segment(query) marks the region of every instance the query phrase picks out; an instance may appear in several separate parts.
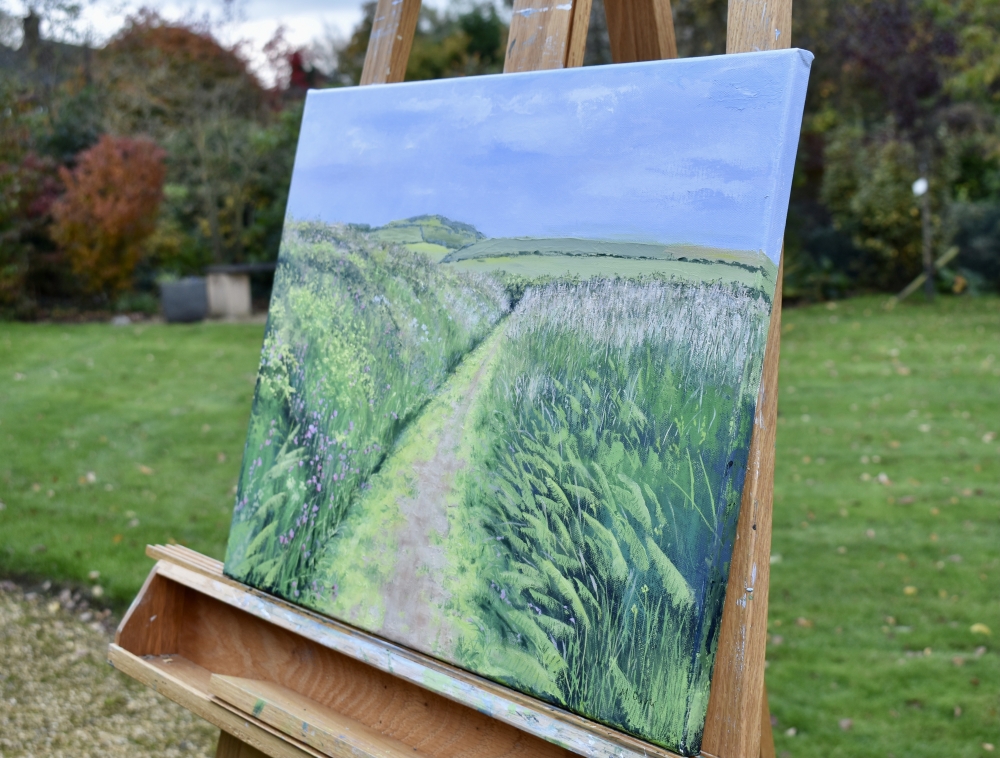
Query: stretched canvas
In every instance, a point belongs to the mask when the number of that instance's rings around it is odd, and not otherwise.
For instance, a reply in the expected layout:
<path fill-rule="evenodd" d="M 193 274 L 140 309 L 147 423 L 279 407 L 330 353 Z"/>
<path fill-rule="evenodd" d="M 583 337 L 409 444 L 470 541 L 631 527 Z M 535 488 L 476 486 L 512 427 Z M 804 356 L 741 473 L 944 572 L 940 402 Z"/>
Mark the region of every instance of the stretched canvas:
<path fill-rule="evenodd" d="M 308 93 L 225 567 L 235 579 L 685 755 L 699 750 L 758 392 L 811 54 L 785 51 L 312 92 Z"/>

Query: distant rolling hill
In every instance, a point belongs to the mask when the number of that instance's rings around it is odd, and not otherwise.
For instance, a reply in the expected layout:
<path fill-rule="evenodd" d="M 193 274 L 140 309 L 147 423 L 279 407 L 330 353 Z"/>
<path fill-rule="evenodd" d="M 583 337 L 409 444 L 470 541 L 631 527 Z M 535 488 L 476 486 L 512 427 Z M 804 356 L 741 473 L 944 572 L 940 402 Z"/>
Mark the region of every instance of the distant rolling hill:
<path fill-rule="evenodd" d="M 422 215 L 406 219 L 393 221 L 383 226 L 370 229 L 368 233 L 380 241 L 398 244 L 414 252 L 422 253 L 435 260 L 439 260 L 451 252 L 485 239 L 485 236 L 469 224 L 457 222 L 440 215 Z"/>
<path fill-rule="evenodd" d="M 364 227 L 364 231 L 380 242 L 397 244 L 440 263 L 475 272 L 503 271 L 529 278 L 571 276 L 638 276 L 654 274 L 666 274 L 699 281 L 733 281 L 760 288 L 768 295 L 773 291 L 777 270 L 775 264 L 761 252 L 707 247 L 689 244 L 666 244 L 574 238 L 535 238 L 531 237 L 487 238 L 473 226 L 435 214 L 417 216 L 392 222 L 376 228 Z"/>

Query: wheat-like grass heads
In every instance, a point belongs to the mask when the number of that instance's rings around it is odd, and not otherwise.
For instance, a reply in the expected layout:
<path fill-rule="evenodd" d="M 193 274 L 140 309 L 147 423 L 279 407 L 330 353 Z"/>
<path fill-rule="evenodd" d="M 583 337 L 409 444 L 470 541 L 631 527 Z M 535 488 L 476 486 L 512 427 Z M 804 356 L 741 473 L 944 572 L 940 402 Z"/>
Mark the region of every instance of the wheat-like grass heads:
<path fill-rule="evenodd" d="M 470 492 L 468 507 L 479 513 L 496 543 L 479 596 L 480 626 L 512 653 L 531 656 L 544 668 L 556 653 L 559 662 L 534 692 L 593 718 L 626 728 L 676 749 L 695 749 L 700 736 L 691 713 L 710 666 L 716 627 L 702 623 L 702 613 L 715 607 L 721 568 L 733 528 L 761 362 L 768 303 L 749 290 L 721 285 L 696 286 L 667 281 L 598 280 L 582 283 L 559 283 L 528 290 L 508 322 L 494 378 L 483 401 L 482 437 L 490 441 L 476 463 L 483 485 Z M 514 670 L 497 677 L 532 690 Z"/>

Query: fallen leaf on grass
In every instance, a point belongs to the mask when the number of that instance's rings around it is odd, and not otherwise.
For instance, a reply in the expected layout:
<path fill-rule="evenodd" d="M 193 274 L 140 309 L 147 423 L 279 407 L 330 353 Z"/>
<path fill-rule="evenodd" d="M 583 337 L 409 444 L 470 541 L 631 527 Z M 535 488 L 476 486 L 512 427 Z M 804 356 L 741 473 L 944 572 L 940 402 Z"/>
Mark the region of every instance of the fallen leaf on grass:
<path fill-rule="evenodd" d="M 795 622 L 797 626 L 805 628 L 811 628 L 814 626 L 814 622 L 804 617 L 798 617 Z"/>
<path fill-rule="evenodd" d="M 918 591 L 915 586 L 910 585 L 903 588 L 903 593 L 908 596 L 912 596 L 916 595 Z"/>
<path fill-rule="evenodd" d="M 116 545 L 121 543 L 123 539 L 123 535 L 119 534 L 115 534 L 112 539 L 113 544 L 117 544 Z"/>
<path fill-rule="evenodd" d="M 155 472 L 153 469 L 145 465 L 139 464 L 138 468 L 141 473 L 145 475 L 151 475 Z"/>
<path fill-rule="evenodd" d="M 970 628 L 970 632 L 974 634 L 991 635 L 992 633 L 990 628 L 986 624 L 982 623 L 974 623 Z"/>

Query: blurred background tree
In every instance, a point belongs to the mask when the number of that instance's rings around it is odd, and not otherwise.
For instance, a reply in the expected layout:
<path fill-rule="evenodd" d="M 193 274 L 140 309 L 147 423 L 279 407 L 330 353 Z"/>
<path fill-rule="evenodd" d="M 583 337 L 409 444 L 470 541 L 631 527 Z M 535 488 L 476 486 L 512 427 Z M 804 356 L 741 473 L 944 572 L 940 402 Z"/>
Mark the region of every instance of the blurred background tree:
<path fill-rule="evenodd" d="M 65 250 L 73 271 L 81 280 L 86 290 L 110 299 L 130 287 L 135 269 L 145 252 L 143 244 L 154 230 L 163 191 L 165 153 L 151 140 L 143 138 L 135 139 L 105 135 L 94 146 L 79 154 L 75 169 L 61 168 L 59 174 L 67 190 L 52 206 L 53 217 L 52 238 Z"/>
<path fill-rule="evenodd" d="M 101 290 L 101 298 L 128 297 L 128 291 L 152 290 L 158 275 L 200 273 L 208 264 L 268 261 L 276 259 L 304 96 L 308 88 L 352 86 L 360 79 L 376 4 L 364 4 L 362 20 L 347 39 L 327 31 L 303 49 L 288 44 L 280 29 L 263 51 L 222 43 L 211 21 L 170 20 L 149 9 L 131 16 L 108 42 L 93 45 L 79 30 L 79 7 L 69 0 L 43 0 L 25 19 L 0 3 L 0 311 L 26 319 L 64 308 L 94 307 L 91 282 L 74 268 L 52 218 L 53 203 L 65 190 L 58 171 L 71 170 L 104 135 L 150 138 L 165 151 L 165 180 L 155 224 L 128 284 Z M 867 291 L 896 291 L 920 271 L 921 217 L 910 184 L 923 173 L 930 181 L 935 257 L 955 244 L 962 251 L 941 278 L 941 286 L 976 291 L 1000 287 L 1000 0 L 808 0 L 795 5 L 793 43 L 815 53 L 786 237 L 786 297 L 801 300 L 823 299 Z M 457 1 L 445 9 L 423 8 L 405 78 L 414 80 L 501 72 L 511 3 Z M 724 49 L 728 0 L 673 0 L 678 46 L 681 56 L 720 54 Z M 602 0 L 594 0 L 585 65 L 611 62 Z"/>

